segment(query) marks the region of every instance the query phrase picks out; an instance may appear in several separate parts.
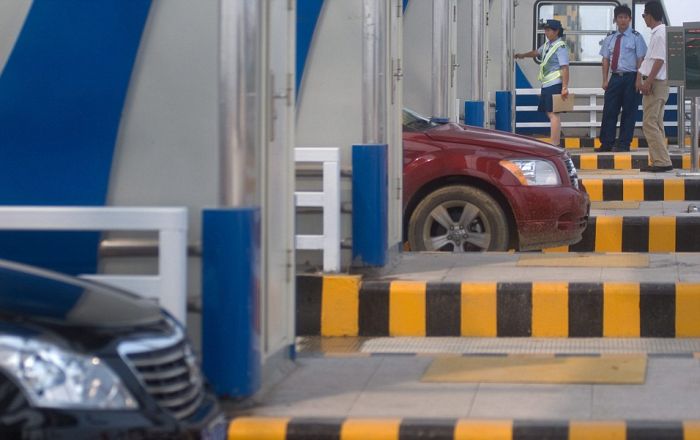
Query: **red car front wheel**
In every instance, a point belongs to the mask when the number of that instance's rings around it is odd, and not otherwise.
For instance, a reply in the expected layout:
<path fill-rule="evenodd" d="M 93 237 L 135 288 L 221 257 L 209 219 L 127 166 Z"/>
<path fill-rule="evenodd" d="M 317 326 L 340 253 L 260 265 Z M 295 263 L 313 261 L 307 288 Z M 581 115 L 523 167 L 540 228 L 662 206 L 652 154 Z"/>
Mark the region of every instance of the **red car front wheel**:
<path fill-rule="evenodd" d="M 458 253 L 474 251 L 507 251 L 509 240 L 509 231 L 506 216 L 498 203 L 484 191 L 468 186 L 448 186 L 435 191 L 426 196 L 417 206 L 410 219 L 408 235 L 410 249 L 414 251 L 442 251 Z"/>

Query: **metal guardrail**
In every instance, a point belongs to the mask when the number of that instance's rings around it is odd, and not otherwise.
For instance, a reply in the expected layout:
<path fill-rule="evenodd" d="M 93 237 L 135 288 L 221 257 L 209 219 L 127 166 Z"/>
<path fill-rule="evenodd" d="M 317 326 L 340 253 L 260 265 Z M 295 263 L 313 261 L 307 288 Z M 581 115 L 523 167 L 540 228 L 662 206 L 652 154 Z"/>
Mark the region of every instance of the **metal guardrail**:
<path fill-rule="evenodd" d="M 6 206 L 0 208 L 0 230 L 85 231 L 158 231 L 158 252 L 159 258 L 157 275 L 122 275 L 84 274 L 79 277 L 101 282 L 132 291 L 145 297 L 155 299 L 184 325 L 186 316 L 186 306 L 187 212 L 186 208 L 108 207 L 64 207 Z"/>
<path fill-rule="evenodd" d="M 323 250 L 323 266 L 324 272 L 338 272 L 340 268 L 340 248 L 341 242 L 340 233 L 340 157 L 339 148 L 295 148 L 295 163 L 305 162 L 323 163 L 323 182 L 322 191 L 318 192 L 295 191 L 295 207 L 323 207 L 323 233 L 319 235 L 303 235 L 299 234 L 295 236 L 296 248 L 306 250 Z"/>
<path fill-rule="evenodd" d="M 158 246 L 160 242 L 156 239 L 139 239 L 117 238 L 104 238 L 100 241 L 99 248 L 99 257 L 117 257 L 121 258 L 140 257 L 158 257 L 159 251 Z M 202 256 L 202 246 L 201 241 L 196 241 L 187 244 L 187 256 L 198 258 Z"/>
<path fill-rule="evenodd" d="M 598 97 L 603 97 L 605 92 L 602 88 L 569 88 L 571 94 L 575 95 L 576 100 L 580 100 L 580 98 L 587 98 L 588 105 L 574 105 L 573 113 L 588 113 L 588 121 L 561 121 L 562 128 L 589 128 L 589 137 L 594 138 L 598 135 L 596 130 L 600 127 L 601 122 L 598 118 L 598 112 L 602 113 L 603 107 L 602 102 L 598 105 Z M 516 106 L 516 128 L 540 128 L 549 127 L 549 122 L 517 122 L 517 112 L 537 112 L 537 106 Z M 540 94 L 540 88 L 534 89 L 516 89 L 516 96 L 531 96 Z M 664 126 L 678 126 L 678 121 L 664 121 Z M 678 105 L 666 105 L 664 109 L 672 111 L 678 109 Z M 679 88 L 675 87 L 670 87 L 670 94 L 677 94 Z M 635 127 L 641 127 L 643 122 L 637 121 Z M 679 139 L 684 138 L 679 131 Z M 641 104 L 637 109 L 642 110 Z"/>

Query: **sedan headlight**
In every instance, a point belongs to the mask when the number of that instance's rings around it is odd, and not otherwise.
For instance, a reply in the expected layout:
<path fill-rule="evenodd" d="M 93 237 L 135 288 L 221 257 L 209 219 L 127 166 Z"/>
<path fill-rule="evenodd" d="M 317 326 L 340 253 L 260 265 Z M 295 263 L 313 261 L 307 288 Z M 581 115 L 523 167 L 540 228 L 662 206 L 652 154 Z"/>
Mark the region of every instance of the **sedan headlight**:
<path fill-rule="evenodd" d="M 0 368 L 4 369 L 22 387 L 30 401 L 37 407 L 96 409 L 138 409 L 137 402 L 123 384 L 120 379 L 100 358 L 69 352 L 55 345 L 38 340 L 7 336 L 1 336 L 0 341 Z"/>
<path fill-rule="evenodd" d="M 498 163 L 515 176 L 521 184 L 529 186 L 560 185 L 561 183 L 560 177 L 554 164 L 545 160 L 503 160 Z"/>

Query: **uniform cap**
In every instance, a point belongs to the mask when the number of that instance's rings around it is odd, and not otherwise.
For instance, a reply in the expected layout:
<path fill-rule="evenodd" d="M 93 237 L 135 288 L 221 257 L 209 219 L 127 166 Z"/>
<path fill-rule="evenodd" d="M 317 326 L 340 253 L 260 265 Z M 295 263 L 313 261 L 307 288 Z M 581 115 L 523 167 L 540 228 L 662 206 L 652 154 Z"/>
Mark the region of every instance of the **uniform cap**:
<path fill-rule="evenodd" d="M 544 24 L 543 28 L 549 28 L 554 30 L 558 30 L 562 29 L 562 25 L 560 21 L 558 20 L 548 19 Z"/>

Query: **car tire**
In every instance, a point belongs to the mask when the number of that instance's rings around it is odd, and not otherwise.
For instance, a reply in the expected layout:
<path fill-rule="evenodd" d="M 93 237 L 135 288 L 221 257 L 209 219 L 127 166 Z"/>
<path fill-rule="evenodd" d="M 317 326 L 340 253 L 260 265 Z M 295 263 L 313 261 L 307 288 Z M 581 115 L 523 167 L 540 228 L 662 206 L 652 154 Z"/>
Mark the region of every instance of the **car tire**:
<path fill-rule="evenodd" d="M 485 192 L 477 188 L 466 186 L 447 186 L 439 189 L 427 195 L 417 206 L 411 216 L 408 227 L 409 246 L 412 251 L 444 251 L 457 253 L 473 251 L 504 251 L 508 249 L 509 239 L 509 231 L 507 218 L 498 202 Z"/>

